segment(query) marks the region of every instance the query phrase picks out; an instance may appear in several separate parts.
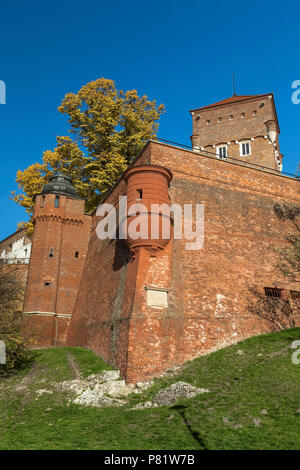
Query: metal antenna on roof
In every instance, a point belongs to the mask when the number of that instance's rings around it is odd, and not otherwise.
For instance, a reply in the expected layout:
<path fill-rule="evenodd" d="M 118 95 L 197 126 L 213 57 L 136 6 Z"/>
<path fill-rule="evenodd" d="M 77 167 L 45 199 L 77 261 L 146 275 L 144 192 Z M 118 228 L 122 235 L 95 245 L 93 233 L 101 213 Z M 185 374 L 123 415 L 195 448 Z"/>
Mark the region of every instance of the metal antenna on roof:
<path fill-rule="evenodd" d="M 236 96 L 235 87 L 235 75 L 233 71 L 233 96 Z"/>

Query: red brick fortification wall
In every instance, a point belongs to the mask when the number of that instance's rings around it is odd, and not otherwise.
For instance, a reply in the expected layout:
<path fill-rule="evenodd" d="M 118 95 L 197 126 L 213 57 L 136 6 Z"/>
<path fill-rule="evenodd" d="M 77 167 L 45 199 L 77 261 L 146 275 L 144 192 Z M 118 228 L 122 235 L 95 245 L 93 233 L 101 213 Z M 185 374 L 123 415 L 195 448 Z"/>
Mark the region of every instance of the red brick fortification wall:
<path fill-rule="evenodd" d="M 69 345 L 81 345 L 89 348 L 99 355 L 106 361 L 120 369 L 124 377 L 126 371 L 128 336 L 132 304 L 134 299 L 137 259 L 129 259 L 129 251 L 124 241 L 120 240 L 111 241 L 98 239 L 95 231 L 93 231 L 90 242 L 86 265 L 83 273 L 82 280 L 70 326 L 67 343 Z"/>
<path fill-rule="evenodd" d="M 22 330 L 24 335 L 28 340 L 30 348 L 38 348 L 60 346 L 64 346 L 66 342 L 67 333 L 70 322 L 70 317 L 68 316 L 54 314 L 50 313 L 36 314 L 23 314 L 22 319 Z"/>
<path fill-rule="evenodd" d="M 297 290 L 297 283 L 287 285 L 286 280 L 282 279 L 276 269 L 276 249 L 285 244 L 287 233 L 293 229 L 290 223 L 279 221 L 274 212 L 274 204 L 279 203 L 300 203 L 299 181 L 213 159 L 210 159 L 164 145 L 151 143 L 151 163 L 164 165 L 172 171 L 173 175 L 170 191 L 171 202 L 183 203 L 204 203 L 205 233 L 203 249 L 198 251 L 187 251 L 184 247 L 184 241 L 174 240 L 172 267 L 172 282 L 170 293 L 175 309 L 184 319 L 182 333 L 178 339 L 181 358 L 182 362 L 193 357 L 253 335 L 269 331 L 269 327 L 250 315 L 247 309 L 249 294 L 248 286 L 267 287 L 283 287 Z"/>
<path fill-rule="evenodd" d="M 81 345 L 89 348 L 99 355 L 106 361 L 120 369 L 124 377 L 126 373 L 128 348 L 128 338 L 132 306 L 135 294 L 136 274 L 138 263 L 138 257 L 130 257 L 129 249 L 124 240 L 101 240 L 97 237 L 96 228 L 100 218 L 94 215 L 87 257 L 69 330 L 67 341 L 68 345 Z M 104 202 L 112 204 L 118 209 L 118 197 L 126 194 L 126 182 L 122 179 L 108 195 Z M 137 159 L 136 164 L 145 164 L 149 161 L 150 149 L 146 148 L 142 155 Z"/>
<path fill-rule="evenodd" d="M 79 344 L 90 348 L 106 360 L 120 368 L 128 383 L 147 379 L 188 360 L 254 335 L 270 331 L 269 326 L 248 313 L 249 287 L 283 287 L 297 290 L 297 284 L 287 285 L 275 269 L 276 261 L 275 250 L 286 243 L 285 236 L 292 229 L 288 222 L 279 221 L 274 212 L 274 205 L 280 202 L 300 204 L 299 184 L 296 180 L 249 168 L 151 141 L 135 164 L 142 164 L 146 160 L 152 164 L 162 166 L 174 173 L 169 192 L 172 203 L 204 203 L 205 233 L 203 250 L 189 251 L 185 249 L 186 240 L 172 240 L 154 255 L 142 247 L 130 262 L 127 249 L 123 241 L 100 241 L 93 230 L 88 255 L 69 333 L 69 344 Z M 119 194 L 125 194 L 126 185 L 122 181 L 108 197 L 106 202 L 116 201 Z M 163 303 L 157 302 L 155 291 Z"/>
<path fill-rule="evenodd" d="M 279 221 L 274 212 L 274 205 L 280 202 L 300 204 L 299 183 L 295 180 L 205 157 L 168 146 L 151 143 L 151 163 L 167 167 L 173 174 L 170 190 L 171 203 L 188 204 L 204 203 L 205 233 L 203 250 L 186 251 L 185 240 L 174 240 L 153 259 L 146 250 L 141 251 L 137 273 L 136 291 L 130 324 L 126 376 L 127 382 L 134 382 L 154 376 L 173 366 L 254 335 L 270 332 L 270 325 L 249 313 L 248 308 L 251 297 L 248 287 L 279 287 L 298 290 L 297 283 L 287 283 L 276 270 L 276 249 L 285 245 L 288 232 L 292 229 L 290 223 Z M 168 304 L 166 308 L 147 305 L 147 290 L 152 287 L 168 292 Z M 300 317 L 296 321 L 300 326 Z"/>

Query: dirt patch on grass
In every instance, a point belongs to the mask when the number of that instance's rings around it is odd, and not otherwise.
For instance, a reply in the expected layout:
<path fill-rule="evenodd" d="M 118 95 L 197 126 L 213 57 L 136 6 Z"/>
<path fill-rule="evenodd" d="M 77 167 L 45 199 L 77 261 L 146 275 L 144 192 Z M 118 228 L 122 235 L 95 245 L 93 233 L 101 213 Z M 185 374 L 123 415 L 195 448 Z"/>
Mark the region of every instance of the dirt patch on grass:
<path fill-rule="evenodd" d="M 73 373 L 74 379 L 78 380 L 79 378 L 80 380 L 81 376 L 80 370 L 75 360 L 73 355 L 69 353 L 67 353 L 67 357 L 68 363 Z"/>

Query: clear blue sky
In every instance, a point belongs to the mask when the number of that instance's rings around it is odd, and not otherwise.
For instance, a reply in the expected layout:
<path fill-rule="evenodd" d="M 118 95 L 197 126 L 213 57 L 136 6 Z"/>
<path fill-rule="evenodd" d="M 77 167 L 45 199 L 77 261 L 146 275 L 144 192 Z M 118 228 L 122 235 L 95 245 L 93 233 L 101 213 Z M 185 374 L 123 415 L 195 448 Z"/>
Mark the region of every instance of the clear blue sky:
<path fill-rule="evenodd" d="M 281 131 L 281 151 L 284 155 L 284 170 L 294 173 L 299 162 L 299 134 L 300 106 L 291 103 L 291 83 L 300 78 L 299 46 L 300 42 L 300 3 L 285 1 L 227 1 L 171 0 L 137 1 L 65 0 L 46 2 L 28 0 L 0 3 L 0 79 L 7 83 L 7 104 L 0 106 L 0 139 L 1 173 L 0 199 L 2 208 L 0 240 L 15 230 L 17 221 L 26 220 L 25 212 L 8 198 L 10 191 L 16 189 L 15 172 L 41 159 L 43 151 L 54 148 L 56 135 L 67 135 L 66 118 L 56 110 L 66 92 L 77 92 L 83 84 L 102 76 L 115 80 L 118 87 L 125 90 L 133 88 L 165 105 L 166 113 L 162 116 L 159 132 L 160 137 L 189 145 L 192 128 L 189 110 L 232 96 L 232 71 L 236 72 L 237 94 L 258 94 L 274 91 Z"/>

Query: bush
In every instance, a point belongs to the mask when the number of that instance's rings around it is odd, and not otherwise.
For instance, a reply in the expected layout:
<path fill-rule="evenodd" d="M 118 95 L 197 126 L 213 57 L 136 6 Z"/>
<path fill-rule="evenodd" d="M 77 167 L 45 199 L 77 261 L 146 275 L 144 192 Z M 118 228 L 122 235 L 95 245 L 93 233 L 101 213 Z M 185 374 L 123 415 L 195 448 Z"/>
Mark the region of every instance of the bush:
<path fill-rule="evenodd" d="M 5 346 L 5 364 L 0 364 L 0 376 L 7 375 L 13 371 L 22 367 L 26 366 L 32 357 L 26 341 L 21 332 L 21 313 L 18 309 L 22 300 L 24 293 L 23 285 L 20 277 L 20 273 L 17 266 L 13 265 L 6 265 L 3 260 L 0 260 L 0 340 L 4 342 Z"/>

